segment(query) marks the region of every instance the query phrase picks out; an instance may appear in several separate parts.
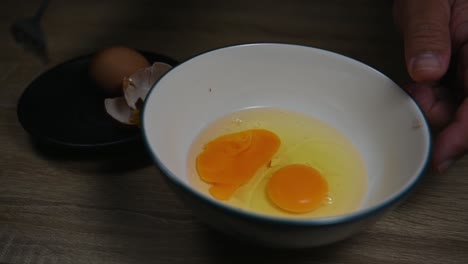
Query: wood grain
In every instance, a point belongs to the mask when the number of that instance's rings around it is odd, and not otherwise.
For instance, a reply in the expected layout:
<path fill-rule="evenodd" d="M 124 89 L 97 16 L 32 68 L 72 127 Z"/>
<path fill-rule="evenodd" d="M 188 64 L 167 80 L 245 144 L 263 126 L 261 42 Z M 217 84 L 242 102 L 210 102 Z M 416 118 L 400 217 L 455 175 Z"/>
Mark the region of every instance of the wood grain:
<path fill-rule="evenodd" d="M 200 223 L 174 195 L 139 145 L 129 153 L 95 154 L 86 155 L 47 149 L 34 143 L 18 123 L 16 115 L 16 103 L 26 85 L 47 68 L 68 59 L 114 43 L 167 54 L 181 61 L 201 52 L 228 45 L 252 42 L 282 42 L 308 45 L 341 53 L 373 66 L 400 84 L 408 80 L 404 67 L 400 39 L 393 26 L 391 15 L 391 1 L 302 0 L 211 1 L 207 0 L 193 1 L 52 1 L 44 19 L 43 26 L 48 38 L 52 61 L 47 67 L 41 65 L 33 56 L 17 47 L 7 33 L 12 21 L 32 14 L 40 1 L 1 1 L 0 27 L 4 33 L 0 37 L 0 263 L 243 263 L 247 262 L 278 263 L 466 263 L 468 256 L 468 158 L 461 159 L 446 175 L 428 174 L 409 199 L 368 230 L 348 240 L 322 248 L 294 251 L 275 251 L 247 246 L 223 236 Z"/>

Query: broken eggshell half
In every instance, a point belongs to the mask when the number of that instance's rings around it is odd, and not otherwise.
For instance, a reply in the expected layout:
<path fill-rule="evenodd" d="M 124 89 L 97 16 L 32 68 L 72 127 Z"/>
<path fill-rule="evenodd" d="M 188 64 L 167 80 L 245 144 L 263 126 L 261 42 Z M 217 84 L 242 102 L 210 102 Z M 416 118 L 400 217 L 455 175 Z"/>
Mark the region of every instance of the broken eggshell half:
<path fill-rule="evenodd" d="M 130 76 L 125 78 L 124 78 L 122 87 L 124 96 L 113 98 L 106 98 L 104 101 L 106 112 L 113 118 L 121 123 L 129 125 L 140 125 L 140 112 L 144 101 L 148 93 L 156 81 L 160 79 L 164 74 L 173 67 L 168 64 L 160 62 L 155 62 L 152 66 L 139 70 Z"/>

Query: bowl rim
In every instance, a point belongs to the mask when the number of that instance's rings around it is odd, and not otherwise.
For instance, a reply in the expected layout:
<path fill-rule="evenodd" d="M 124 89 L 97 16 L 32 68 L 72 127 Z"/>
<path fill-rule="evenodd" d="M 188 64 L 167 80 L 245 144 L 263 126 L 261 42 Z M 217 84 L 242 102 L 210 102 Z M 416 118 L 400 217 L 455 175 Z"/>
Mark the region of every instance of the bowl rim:
<path fill-rule="evenodd" d="M 144 117 L 147 110 L 148 100 L 144 101 L 141 126 L 144 144 L 156 165 L 161 171 L 164 177 L 174 184 L 193 195 L 193 196 L 214 207 L 214 209 L 222 210 L 228 213 L 237 215 L 250 220 L 259 221 L 275 224 L 298 226 L 330 226 L 357 221 L 380 213 L 401 201 L 416 187 L 428 170 L 432 154 L 433 147 L 431 130 L 429 126 L 427 117 L 421 108 L 406 90 L 402 89 L 408 96 L 415 106 L 424 121 L 423 125 L 427 132 L 427 141 L 428 147 L 424 160 L 412 180 L 407 182 L 402 188 L 379 203 L 370 207 L 353 211 L 349 213 L 328 217 L 306 218 L 292 218 L 267 215 L 235 207 L 207 197 L 185 183 L 176 176 L 160 159 L 155 150 L 151 148 L 149 141 Z M 378 70 L 358 60 L 332 51 L 305 45 L 275 42 L 256 42 L 252 43 L 238 44 L 210 49 L 192 56 L 183 61 L 164 74 L 157 82 L 155 82 L 148 93 L 147 98 L 157 89 L 159 83 L 165 76 L 191 60 L 212 52 L 228 49 L 239 48 L 250 46 L 281 46 L 298 47 L 310 49 L 314 51 L 337 57 L 339 59 L 351 62 L 367 69 L 393 82 L 391 79 Z"/>

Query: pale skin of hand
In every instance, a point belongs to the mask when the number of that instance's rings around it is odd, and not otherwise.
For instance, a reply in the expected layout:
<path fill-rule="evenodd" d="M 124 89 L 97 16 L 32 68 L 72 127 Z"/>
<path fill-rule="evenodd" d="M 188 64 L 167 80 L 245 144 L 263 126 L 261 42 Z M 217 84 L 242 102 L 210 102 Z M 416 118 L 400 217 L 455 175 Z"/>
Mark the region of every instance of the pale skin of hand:
<path fill-rule="evenodd" d="M 444 172 L 458 159 L 468 153 L 468 0 L 395 0 L 394 5 L 394 16 L 395 22 L 402 34 L 404 41 L 405 59 L 408 72 L 414 82 L 406 87 L 408 91 L 425 113 L 429 122 L 433 128 L 437 132 L 434 141 L 432 160 L 433 167 L 440 173 Z M 451 74 L 448 73 L 449 66 Z"/>

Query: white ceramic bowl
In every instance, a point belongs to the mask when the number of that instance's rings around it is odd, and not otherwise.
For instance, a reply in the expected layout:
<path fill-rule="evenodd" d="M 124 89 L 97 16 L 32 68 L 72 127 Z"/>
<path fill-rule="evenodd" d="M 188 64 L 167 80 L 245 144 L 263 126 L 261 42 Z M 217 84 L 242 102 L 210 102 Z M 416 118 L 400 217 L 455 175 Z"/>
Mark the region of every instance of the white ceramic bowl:
<path fill-rule="evenodd" d="M 427 123 L 421 111 L 412 99 L 392 81 L 377 71 L 355 60 L 333 53 L 309 47 L 284 44 L 249 44 L 218 49 L 197 56 L 177 66 L 163 77 L 151 91 L 146 100 L 143 115 L 143 129 L 147 147 L 171 186 L 200 219 L 221 231 L 250 242 L 277 247 L 306 247 L 322 245 L 341 240 L 363 229 L 407 196 L 423 174 L 428 162 L 430 150 L 430 134 Z M 368 190 L 360 208 L 349 214 L 326 218 L 304 219 L 293 219 L 277 218 L 244 211 L 228 206 L 195 189 L 188 183 L 187 168 L 187 155 L 193 140 L 209 123 L 229 113 L 253 106 L 264 106 L 277 107 L 302 112 L 323 120 L 345 134 L 361 153 L 368 171 Z"/>

